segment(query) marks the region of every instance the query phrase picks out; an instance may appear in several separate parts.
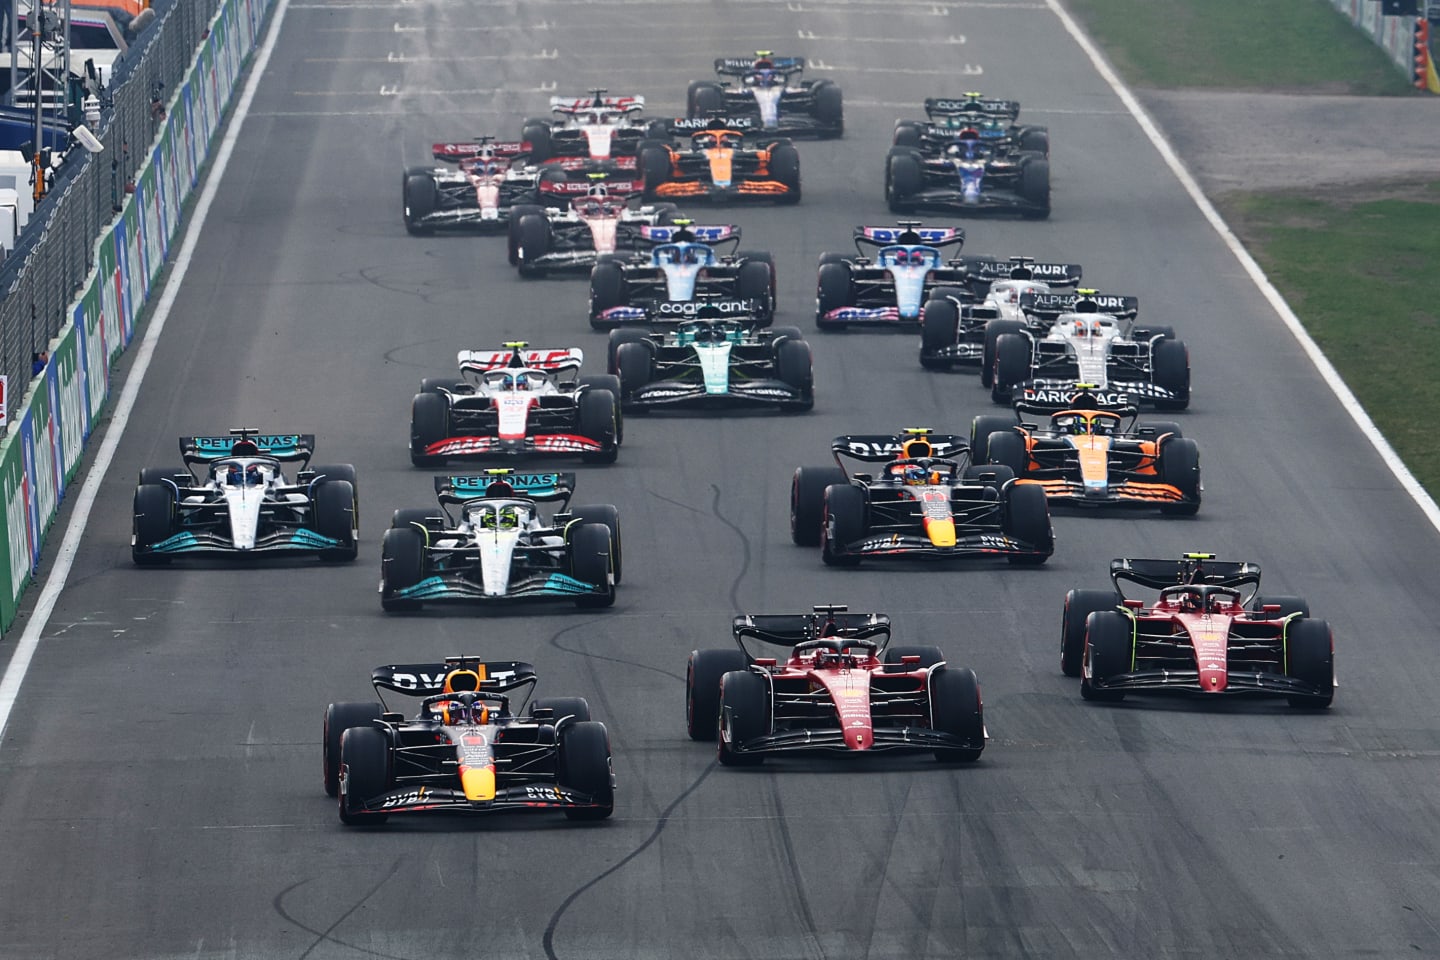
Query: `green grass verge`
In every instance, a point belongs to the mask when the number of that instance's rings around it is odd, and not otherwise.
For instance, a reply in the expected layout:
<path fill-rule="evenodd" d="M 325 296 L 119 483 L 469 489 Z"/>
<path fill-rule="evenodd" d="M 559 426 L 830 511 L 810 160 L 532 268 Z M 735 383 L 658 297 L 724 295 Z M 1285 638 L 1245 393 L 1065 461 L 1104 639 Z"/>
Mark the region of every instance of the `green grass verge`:
<path fill-rule="evenodd" d="M 1361 95 L 1395 95 L 1415 92 L 1406 78 L 1385 53 L 1326 0 L 1065 0 L 1066 7 L 1083 21 L 1118 69 L 1136 86 L 1160 88 L 1203 88 L 1318 92 Z"/>
<path fill-rule="evenodd" d="M 1440 500 L 1440 449 L 1434 442 L 1432 422 L 1440 404 L 1440 206 L 1440 181 L 1427 183 L 1366 188 L 1351 184 L 1328 193 L 1228 195 L 1221 204 L 1226 217 L 1395 449 L 1432 496 Z M 1347 455 L 1337 450 L 1336 469 L 1343 470 Z"/>

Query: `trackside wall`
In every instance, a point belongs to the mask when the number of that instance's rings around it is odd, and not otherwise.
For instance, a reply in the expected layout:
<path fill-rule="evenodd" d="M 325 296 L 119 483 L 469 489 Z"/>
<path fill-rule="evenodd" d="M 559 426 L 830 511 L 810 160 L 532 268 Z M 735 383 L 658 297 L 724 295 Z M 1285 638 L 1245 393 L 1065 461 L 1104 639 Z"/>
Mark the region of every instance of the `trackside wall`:
<path fill-rule="evenodd" d="M 95 243 L 94 267 L 69 310 L 68 321 L 49 346 L 50 362 L 32 383 L 20 408 L 13 412 L 10 433 L 0 444 L 0 558 L 0 631 L 8 630 L 16 618 L 20 596 L 36 574 L 45 538 L 83 458 L 85 446 L 110 397 L 112 367 L 129 344 L 182 224 L 183 208 L 215 143 L 224 114 L 257 42 L 272 0 L 225 0 L 211 23 L 209 32 L 168 105 L 166 118 L 119 216 Z"/>
<path fill-rule="evenodd" d="M 1383 15 L 1380 0 L 1329 0 L 1332 4 L 1378 45 L 1415 84 L 1418 88 L 1438 92 L 1430 83 L 1435 73 L 1430 61 L 1428 25 L 1422 17 Z"/>

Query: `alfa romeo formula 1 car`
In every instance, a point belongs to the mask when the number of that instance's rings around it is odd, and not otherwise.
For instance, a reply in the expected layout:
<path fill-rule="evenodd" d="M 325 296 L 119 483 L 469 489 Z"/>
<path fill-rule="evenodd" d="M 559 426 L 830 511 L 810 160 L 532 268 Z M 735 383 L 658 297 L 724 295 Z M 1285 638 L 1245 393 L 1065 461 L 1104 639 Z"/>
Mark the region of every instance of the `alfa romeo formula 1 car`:
<path fill-rule="evenodd" d="M 994 359 L 994 342 L 999 333 L 1017 328 L 992 325 L 992 321 L 1009 321 L 1031 326 L 1032 331 L 1043 336 L 1053 323 L 1053 318 L 1040 323 L 1020 308 L 1022 298 L 1028 294 L 1046 294 L 1077 286 L 1083 271 L 1079 264 L 1039 262 L 1027 257 L 1012 257 L 1007 261 L 971 257 L 968 267 L 966 288 L 937 291 L 922 309 L 920 363 L 926 369 L 949 369 L 956 364 L 980 364 L 983 382 L 989 387 Z M 971 297 L 984 297 L 977 304 Z"/>
<path fill-rule="evenodd" d="M 578 376 L 584 353 L 579 349 L 528 349 L 526 342 L 506 342 L 503 350 L 458 352 L 461 379 L 426 378 L 411 405 L 411 463 L 421 467 L 441 466 L 449 459 L 533 455 L 578 455 L 588 462 L 614 462 L 623 438 L 623 421 L 619 407 L 620 383 L 613 375 Z"/>
<path fill-rule="evenodd" d="M 957 227 L 925 228 L 917 221 L 902 221 L 895 226 L 860 226 L 854 231 L 855 257 L 833 252 L 822 253 L 818 264 L 816 323 L 821 330 L 834 330 L 856 325 L 890 327 L 909 326 L 921 320 L 922 304 L 946 289 L 968 299 L 969 265 L 967 258 L 945 256 L 946 248 L 958 248 L 965 242 L 965 232 Z"/>
<path fill-rule="evenodd" d="M 1001 143 L 982 140 L 978 129 L 963 129 L 935 155 L 927 155 L 916 147 L 891 146 L 885 166 L 885 197 L 891 210 L 898 213 L 922 209 L 945 209 L 972 212 L 1014 212 L 1028 219 L 1046 219 L 1051 212 L 1049 159 L 1040 154 L 1013 150 Z"/>
<path fill-rule="evenodd" d="M 609 504 L 568 509 L 576 475 L 568 473 L 522 474 L 495 468 L 479 476 L 444 476 L 434 478 L 439 508 L 397 509 L 382 542 L 381 603 L 386 611 L 416 610 L 424 603 L 455 601 L 486 604 L 541 600 L 569 600 L 582 607 L 612 606 L 621 574 L 621 545 L 616 508 Z M 538 504 L 559 501 L 563 506 L 547 519 L 542 515 Z"/>
<path fill-rule="evenodd" d="M 552 118 L 530 118 L 525 121 L 522 136 L 537 163 L 555 157 L 582 157 L 596 160 L 634 154 L 643 139 L 666 136 L 663 121 L 645 119 L 642 115 L 645 103 L 642 96 L 608 97 L 605 89 L 594 89 L 589 96 L 579 98 L 554 96 L 550 98 Z"/>
<path fill-rule="evenodd" d="M 475 656 L 449 657 L 444 662 L 388 665 L 376 668 L 371 677 L 379 702 L 333 702 L 326 708 L 322 738 L 325 793 L 338 799 L 339 818 L 347 825 L 379 825 L 393 815 L 441 813 L 476 814 L 560 809 L 571 820 L 600 820 L 612 815 L 615 783 L 605 725 L 591 719 L 587 700 L 575 697 L 529 699 L 538 680 L 531 664 L 515 661 L 484 661 Z M 382 690 L 420 699 L 419 711 L 411 718 L 388 709 Z"/>
<path fill-rule="evenodd" d="M 668 141 L 647 141 L 640 149 L 639 162 L 645 180 L 645 196 L 650 199 L 669 200 L 743 201 L 747 200 L 772 201 L 781 204 L 797 204 L 801 198 L 800 153 L 789 140 L 759 135 L 755 120 L 746 117 L 670 121 L 670 130 L 688 138 L 688 146 L 678 147 Z"/>
<path fill-rule="evenodd" d="M 1180 410 L 1188 407 L 1190 399 L 1189 351 L 1169 327 L 1137 325 L 1138 299 L 1134 297 L 1100 295 L 1090 289 L 1072 294 L 1026 294 L 1021 301 L 1022 308 L 1050 326 L 1046 332 L 1038 335 L 1030 325 L 1003 321 L 991 324 L 994 347 L 990 389 L 997 404 L 1019 399 L 1036 408 L 1063 409 L 1072 405 L 1076 382 L 1091 385 L 1090 392 L 1102 407 L 1129 407 L 1144 402 L 1161 409 Z"/>
<path fill-rule="evenodd" d="M 668 329 L 657 328 L 649 332 L 627 328 L 612 331 L 610 345 L 612 368 L 619 376 L 622 405 L 627 411 L 682 407 L 718 408 L 773 406 L 786 411 L 804 411 L 813 408 L 814 392 L 811 349 L 799 330 L 793 327 L 759 328 L 725 317 L 718 304 L 704 304 L 693 319 L 683 320 Z"/>
<path fill-rule="evenodd" d="M 960 436 L 931 434 L 927 429 L 913 428 L 896 435 L 848 435 L 837 437 L 832 446 L 836 467 L 798 467 L 791 486 L 791 533 L 796 545 L 819 546 L 826 565 L 853 566 L 868 558 L 954 559 L 964 557 L 1004 557 L 1014 564 L 1043 564 L 1053 551 L 1053 530 L 1044 491 L 1035 485 L 1019 485 L 1008 467 L 992 465 L 963 465 L 952 457 L 968 455 L 968 444 Z M 876 474 L 849 472 L 842 458 L 883 465 Z"/>
<path fill-rule="evenodd" d="M 769 323 L 774 311 L 776 278 L 772 254 L 761 251 L 736 251 L 741 234 L 739 225 L 697 225 L 683 220 L 672 226 L 641 226 L 640 239 L 654 244 L 648 253 L 627 259 L 613 258 L 600 261 L 592 268 L 590 282 L 590 321 L 593 328 L 604 329 L 622 324 L 691 317 L 707 301 L 742 301 L 744 313 L 762 325 Z"/>
<path fill-rule="evenodd" d="M 432 148 L 433 158 L 456 166 L 435 168 L 415 167 L 407 170 L 403 182 L 403 216 L 407 231 L 413 235 L 427 235 L 439 230 L 466 230 L 498 232 L 507 226 L 513 207 L 522 204 L 540 203 L 538 188 L 540 169 L 525 162 L 530 158 L 529 145 L 522 142 L 496 142 L 490 138 L 481 138 L 474 143 L 435 143 Z"/>
<path fill-rule="evenodd" d="M 759 764 L 769 754 L 826 751 L 860 754 L 882 751 L 932 751 L 941 762 L 972 762 L 980 758 L 987 737 L 978 682 L 972 669 L 947 664 L 938 646 L 889 646 L 891 619 L 882 613 L 850 613 L 844 605 L 823 605 L 806 614 L 737 616 L 731 630 L 739 650 L 709 649 L 692 651 L 687 666 L 687 730 L 694 741 L 718 740 L 719 762 L 729 766 Z"/>
<path fill-rule="evenodd" d="M 602 256 L 643 251 L 651 246 L 640 234 L 641 227 L 670 223 L 677 214 L 673 204 L 640 205 L 637 195 L 644 185 L 640 180 L 612 180 L 613 172 L 590 172 L 590 183 L 573 185 L 583 187 L 583 194 L 569 199 L 568 208 L 517 206 L 512 211 L 509 226 L 509 260 L 523 278 L 540 278 L 553 271 L 588 274 Z"/>
<path fill-rule="evenodd" d="M 1129 693 L 1179 692 L 1206 696 L 1235 695 L 1285 696 L 1297 708 L 1327 708 L 1332 702 L 1335 684 L 1332 630 L 1326 621 L 1310 618 L 1308 602 L 1296 596 L 1259 596 L 1260 567 L 1253 563 L 1215 560 L 1212 554 L 1190 553 L 1179 559 L 1116 559 L 1110 564 L 1111 590 L 1072 590 L 1067 594 L 1062 624 L 1061 663 L 1064 674 L 1081 678 L 1081 695 L 1088 700 L 1121 700 Z M 1126 583 L 1159 593 L 1157 599 L 1131 599 L 1121 588 Z"/>
<path fill-rule="evenodd" d="M 1088 391 L 1080 390 L 1069 409 L 1052 413 L 1044 424 L 1023 422 L 1023 415 L 1031 410 L 1022 400 L 1014 405 L 1021 420 L 998 416 L 976 416 L 972 426 L 971 449 L 974 462 L 1002 464 L 1012 469 L 1021 484 L 1033 483 L 1043 488 L 1050 503 L 1090 507 L 1126 506 L 1157 507 L 1167 515 L 1194 515 L 1199 509 L 1202 491 L 1199 452 L 1194 440 L 1183 437 L 1178 424 L 1167 422 L 1140 423 L 1135 407 L 1102 410 Z"/>
<path fill-rule="evenodd" d="M 184 467 L 142 469 L 134 496 L 132 556 L 137 565 L 163 564 L 180 555 L 201 554 L 238 556 L 314 554 L 324 561 L 351 561 L 357 557 L 358 499 L 355 466 L 348 464 L 309 466 L 315 439 L 311 434 L 268 434 L 252 428 L 232 429 L 228 436 L 186 436 L 178 440 Z M 292 482 L 284 475 L 285 464 L 301 464 Z M 194 465 L 204 468 L 200 477 L 193 472 Z"/>
<path fill-rule="evenodd" d="M 896 120 L 892 143 L 896 146 L 914 147 L 929 156 L 938 156 L 963 129 L 975 129 L 982 140 L 1011 149 L 1049 156 L 1049 137 L 1046 127 L 1017 123 L 1021 105 L 1018 101 L 990 98 L 976 92 L 967 92 L 960 97 L 948 98 L 928 98 L 923 102 L 927 120 Z"/>
<path fill-rule="evenodd" d="M 715 72 L 722 80 L 697 81 L 690 84 L 687 94 L 687 114 L 688 118 L 753 117 L 765 131 L 793 136 L 840 137 L 844 130 L 843 93 L 834 82 L 826 79 L 812 81 L 800 79 L 807 63 L 802 57 L 774 57 L 767 51 L 760 51 L 752 58 L 720 58 L 715 61 Z"/>

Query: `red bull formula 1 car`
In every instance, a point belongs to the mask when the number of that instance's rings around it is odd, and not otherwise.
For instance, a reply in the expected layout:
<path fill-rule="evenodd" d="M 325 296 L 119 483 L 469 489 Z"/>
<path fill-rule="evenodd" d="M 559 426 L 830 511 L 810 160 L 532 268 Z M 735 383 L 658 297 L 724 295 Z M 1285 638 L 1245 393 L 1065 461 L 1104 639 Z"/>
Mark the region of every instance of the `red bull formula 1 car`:
<path fill-rule="evenodd" d="M 339 820 L 348 825 L 379 825 L 391 816 L 438 813 L 463 814 L 558 810 L 574 821 L 609 818 L 614 807 L 614 780 L 607 728 L 591 718 L 587 700 L 573 697 L 528 700 L 538 679 L 531 664 L 515 661 L 482 661 L 478 656 L 450 657 L 442 662 L 388 665 L 376 668 L 371 675 L 379 702 L 333 702 L 326 708 L 322 740 L 325 793 L 338 799 Z M 412 717 L 388 709 L 382 690 L 420 699 L 419 711 Z"/>
<path fill-rule="evenodd" d="M 986 738 L 979 684 L 972 670 L 947 664 L 938 646 L 889 646 L 891 618 L 879 613 L 850 613 L 845 605 L 824 605 L 807 614 L 738 616 L 731 627 L 738 649 L 693 650 L 687 666 L 687 729 L 692 740 L 717 741 L 719 762 L 732 766 L 757 764 L 770 754 L 824 751 L 863 754 L 881 751 L 932 751 L 941 762 L 973 762 L 981 756 Z"/>
<path fill-rule="evenodd" d="M 1190 553 L 1177 560 L 1149 559 L 1116 559 L 1110 564 L 1111 590 L 1072 590 L 1067 594 L 1062 622 L 1061 667 L 1066 676 L 1080 676 L 1082 696 L 1088 700 L 1120 700 L 1130 693 L 1174 692 L 1206 696 L 1284 696 L 1296 708 L 1327 708 L 1332 702 L 1335 684 L 1332 630 L 1324 620 L 1310 619 L 1308 603 L 1300 597 L 1259 595 L 1260 567 L 1253 563 L 1215 560 L 1212 554 Z M 1121 589 L 1126 584 L 1158 592 L 1158 599 L 1133 599 Z"/>

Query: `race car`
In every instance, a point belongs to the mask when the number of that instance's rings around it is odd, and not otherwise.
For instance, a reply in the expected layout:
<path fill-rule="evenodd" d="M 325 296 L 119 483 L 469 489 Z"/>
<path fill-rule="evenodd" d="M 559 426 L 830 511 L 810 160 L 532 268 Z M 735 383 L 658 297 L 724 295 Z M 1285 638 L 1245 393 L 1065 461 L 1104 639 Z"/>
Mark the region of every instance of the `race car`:
<path fill-rule="evenodd" d="M 314 434 L 264 433 L 254 428 L 236 428 L 224 436 L 186 436 L 178 439 L 184 467 L 141 469 L 134 497 L 131 559 L 138 565 L 166 564 L 179 555 L 202 554 L 251 557 L 311 554 L 331 563 L 352 561 L 357 557 L 358 503 L 356 470 L 352 464 L 309 466 L 315 442 Z M 284 464 L 300 463 L 293 482 L 284 475 Z M 203 475 L 197 477 L 191 465 L 203 467 Z"/>
<path fill-rule="evenodd" d="M 965 242 L 965 231 L 959 227 L 924 228 L 919 221 L 901 221 L 895 226 L 857 226 L 853 237 L 858 255 L 829 252 L 820 255 L 817 276 L 816 324 L 822 331 L 836 330 L 855 325 L 910 328 L 921 319 L 922 304 L 947 288 L 957 296 L 966 297 L 970 263 L 967 258 L 945 255 L 946 248 L 958 248 Z M 867 257 L 867 248 L 875 248 L 875 258 Z"/>
<path fill-rule="evenodd" d="M 402 185 L 403 217 L 407 232 L 413 235 L 429 235 L 438 230 L 472 230 L 480 232 L 498 232 L 507 226 L 513 208 L 518 205 L 540 203 L 540 168 L 528 163 L 531 156 L 529 144 L 522 142 L 497 142 L 487 136 L 470 143 L 435 143 L 432 148 L 434 159 L 456 165 L 452 168 L 412 167 L 406 171 Z"/>
<path fill-rule="evenodd" d="M 532 665 L 517 661 L 485 661 L 476 656 L 457 656 L 435 663 L 394 664 L 375 668 L 371 677 L 379 702 L 334 702 L 326 707 L 322 737 L 322 757 L 325 793 L 338 799 L 339 819 L 346 825 L 380 825 L 396 814 L 477 814 L 560 809 L 570 820 L 601 820 L 613 813 L 615 783 L 605 725 L 591 719 L 587 700 L 576 697 L 530 699 L 538 679 Z M 421 699 L 413 718 L 389 709 L 382 690 Z"/>
<path fill-rule="evenodd" d="M 897 435 L 842 435 L 831 444 L 836 467 L 798 467 L 791 488 L 791 531 L 794 544 L 819 547 L 825 565 L 854 567 L 864 559 L 950 559 L 966 557 L 1004 557 L 1012 564 L 1043 564 L 1053 552 L 1054 541 L 1049 510 L 1042 488 L 1018 484 L 1007 466 L 962 464 L 957 457 L 968 459 L 968 443 L 960 436 L 934 434 L 927 428 L 910 428 Z M 877 474 L 849 472 L 842 458 L 883 465 Z"/>
<path fill-rule="evenodd" d="M 1066 597 L 1062 622 L 1061 667 L 1065 675 L 1081 677 L 1081 694 L 1086 700 L 1116 701 L 1131 693 L 1177 692 L 1207 696 L 1254 695 L 1287 697 L 1293 707 L 1323 709 L 1331 705 L 1335 686 L 1332 630 L 1326 621 L 1310 618 L 1308 602 L 1296 596 L 1259 596 L 1260 567 L 1255 563 L 1216 560 L 1211 553 L 1187 553 L 1179 559 L 1116 559 L 1110 563 L 1111 590 L 1071 590 Z M 1121 588 L 1125 582 L 1159 593 L 1157 599 L 1131 599 Z"/>
<path fill-rule="evenodd" d="M 779 204 L 797 204 L 801 198 L 800 153 L 788 139 L 749 135 L 759 133 L 754 118 L 718 118 L 693 120 L 679 119 L 670 122 L 671 131 L 688 138 L 688 146 L 678 147 L 669 141 L 646 141 L 638 154 L 647 199 L 673 200 L 684 199 L 727 202 L 745 200 L 772 201 Z"/>
<path fill-rule="evenodd" d="M 939 762 L 973 762 L 981 757 L 987 736 L 978 681 L 972 669 L 948 665 L 938 646 L 890 646 L 891 620 L 882 613 L 850 613 L 846 605 L 818 605 L 809 613 L 736 616 L 731 631 L 739 649 L 703 649 L 690 652 L 686 676 L 686 715 L 688 735 L 695 741 L 718 741 L 718 760 L 726 766 L 759 765 L 767 755 L 820 751 L 859 754 L 883 751 L 931 751 Z"/>
<path fill-rule="evenodd" d="M 691 83 L 687 92 L 687 114 L 688 118 L 747 117 L 757 120 L 763 130 L 793 136 L 836 138 L 842 136 L 844 127 L 843 96 L 841 89 L 831 80 L 800 80 L 807 63 L 800 57 L 775 57 L 768 51 L 758 51 L 754 58 L 716 58 L 714 66 L 720 81 L 704 80 Z"/>
<path fill-rule="evenodd" d="M 1050 503 L 1089 507 L 1132 506 L 1157 508 L 1166 515 L 1194 515 L 1200 507 L 1202 490 L 1199 451 L 1195 441 L 1183 437 L 1178 424 L 1167 422 L 1140 423 L 1134 406 L 1101 411 L 1092 393 L 1082 388 L 1068 409 L 1051 413 L 1046 423 L 1025 423 L 1022 417 L 1033 409 L 1021 400 L 1015 404 L 1017 419 L 989 415 L 976 417 L 972 423 L 971 450 L 974 462 L 1001 464 L 1011 469 L 1021 484 L 1036 484 L 1043 489 Z"/>
<path fill-rule="evenodd" d="M 912 146 L 891 146 L 885 166 L 885 197 L 890 209 L 898 214 L 919 209 L 944 209 L 971 212 L 1014 212 L 1027 219 L 1046 219 L 1051 213 L 1049 160 L 1041 154 L 1010 149 L 1003 141 L 985 141 L 976 128 L 966 128 L 945 144 L 938 154 L 931 156 Z"/>
<path fill-rule="evenodd" d="M 770 322 L 774 308 L 776 282 L 773 255 L 763 251 L 736 251 L 742 234 L 739 225 L 697 225 L 683 219 L 672 226 L 641 226 L 640 239 L 654 244 L 648 253 L 625 259 L 617 257 L 600 261 L 590 271 L 590 325 L 598 330 L 658 318 L 691 316 L 698 305 L 710 301 L 745 301 L 744 313 L 763 326 Z M 721 252 L 721 246 L 729 244 L 729 252 Z"/>
<path fill-rule="evenodd" d="M 1037 262 L 1031 258 L 1017 256 L 1005 261 L 989 258 L 975 258 L 970 261 L 966 288 L 936 291 L 922 309 L 920 363 L 926 369 L 949 369 L 956 364 L 980 364 L 984 384 L 989 387 L 995 339 L 1002 330 L 1014 329 L 991 325 L 993 320 L 1034 324 L 1034 332 L 1044 335 L 1053 321 L 1036 322 L 1020 308 L 1021 299 L 1025 294 L 1057 292 L 1080 283 L 1082 266 L 1069 263 Z M 977 304 L 972 297 L 984 297 Z"/>
<path fill-rule="evenodd" d="M 513 209 L 509 225 L 509 260 L 523 278 L 540 278 L 553 271 L 587 274 L 604 255 L 648 249 L 649 243 L 641 240 L 640 227 L 669 223 L 677 216 L 674 204 L 639 205 L 635 200 L 644 183 L 639 180 L 614 181 L 607 172 L 591 172 L 589 183 L 572 185 L 583 188 L 583 194 L 570 199 L 568 209 L 536 206 L 518 206 Z"/>
<path fill-rule="evenodd" d="M 1190 370 L 1188 349 L 1170 327 L 1137 325 L 1138 299 L 1132 296 L 1102 295 L 1091 289 L 1073 293 L 1025 294 L 1021 299 L 1021 309 L 1035 316 L 1038 324 L 1050 327 L 1041 335 L 1028 323 L 992 321 L 986 337 L 993 335 L 994 352 L 990 386 L 994 402 L 1006 404 L 1018 398 L 1035 408 L 1064 409 L 1072 405 L 1077 383 L 1082 383 L 1103 408 L 1134 406 L 1144 402 L 1165 410 L 1184 410 L 1190 402 Z"/>
<path fill-rule="evenodd" d="M 892 141 L 893 146 L 915 147 L 927 155 L 937 155 L 962 129 L 975 129 L 983 141 L 1004 145 L 1012 149 L 1049 156 L 1049 137 L 1046 127 L 1017 123 L 1021 105 L 1018 101 L 989 98 L 977 92 L 968 92 L 957 98 L 927 98 L 923 104 L 927 120 L 900 119 L 896 121 Z"/>
<path fill-rule="evenodd" d="M 813 408 L 814 392 L 811 350 L 797 327 L 765 329 L 724 317 L 716 304 L 703 304 L 694 319 L 683 320 L 669 329 L 658 328 L 649 332 L 633 329 L 617 329 L 610 334 L 611 369 L 619 375 L 622 407 L 630 411 L 680 407 L 725 408 L 749 406 L 774 406 L 786 411 L 805 411 Z"/>
<path fill-rule="evenodd" d="M 448 459 L 546 455 L 579 456 L 587 462 L 614 463 L 623 439 L 623 422 L 619 406 L 619 379 L 609 375 L 578 376 L 584 355 L 581 349 L 530 349 L 524 341 L 505 342 L 503 350 L 458 352 L 461 379 L 425 378 L 411 405 L 411 461 L 416 467 L 441 467 Z"/>
<path fill-rule="evenodd" d="M 382 542 L 380 601 L 387 612 L 417 610 L 423 603 L 456 602 L 495 604 L 522 601 L 570 601 L 581 607 L 609 607 L 622 574 L 620 535 L 616 507 L 609 505 L 568 508 L 576 480 L 574 473 L 522 473 L 496 468 L 475 476 L 443 476 L 434 478 L 439 508 L 397 509 Z M 540 512 L 539 503 L 560 502 L 563 506 L 547 519 Z"/>
<path fill-rule="evenodd" d="M 553 116 L 525 119 L 521 138 L 529 144 L 534 161 L 542 162 L 553 157 L 581 157 L 603 159 L 634 154 L 643 139 L 666 136 L 663 121 L 643 119 L 644 96 L 607 97 L 605 88 L 596 88 L 586 98 L 552 96 L 549 101 Z"/>

